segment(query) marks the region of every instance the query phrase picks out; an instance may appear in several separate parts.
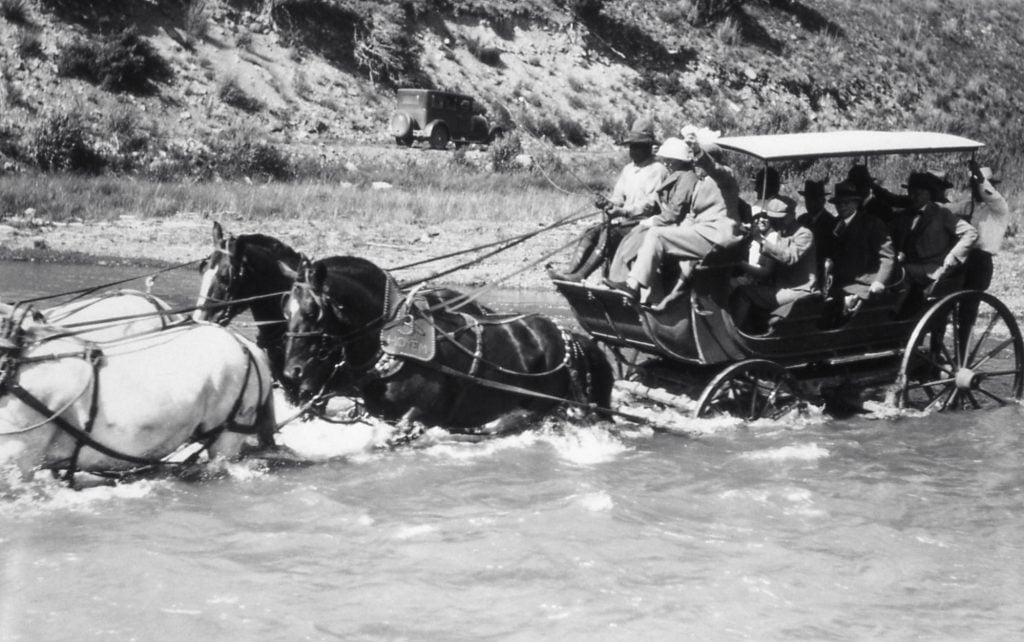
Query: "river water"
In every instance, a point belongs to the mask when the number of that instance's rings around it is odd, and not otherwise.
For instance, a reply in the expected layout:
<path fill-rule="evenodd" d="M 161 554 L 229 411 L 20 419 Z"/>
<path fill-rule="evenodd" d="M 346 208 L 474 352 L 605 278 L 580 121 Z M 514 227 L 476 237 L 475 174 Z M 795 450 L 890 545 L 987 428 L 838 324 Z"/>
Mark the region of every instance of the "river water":
<path fill-rule="evenodd" d="M 271 471 L 256 461 L 234 464 L 222 475 L 194 482 L 162 479 L 72 491 L 41 475 L 35 481 L 0 480 L 0 574 L 0 640 L 745 640 L 1020 640 L 1024 630 L 1024 416 L 1016 406 L 989 412 L 844 419 L 816 417 L 783 424 L 681 423 L 689 437 L 617 426 L 551 420 L 524 434 L 477 443 L 457 442 L 436 431 L 412 447 L 388 451 L 371 448 L 382 426 L 291 425 L 282 439 L 316 463 Z M 4 300 L 116 279 L 125 269 L 0 264 Z M 162 276 L 154 292 L 187 305 L 198 277 L 189 272 Z"/>

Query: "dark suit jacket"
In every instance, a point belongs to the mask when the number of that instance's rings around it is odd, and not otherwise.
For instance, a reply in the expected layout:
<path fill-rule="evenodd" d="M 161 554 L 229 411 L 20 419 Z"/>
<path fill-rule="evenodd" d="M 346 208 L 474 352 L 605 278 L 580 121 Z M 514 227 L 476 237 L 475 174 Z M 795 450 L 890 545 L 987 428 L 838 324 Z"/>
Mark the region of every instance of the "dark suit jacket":
<path fill-rule="evenodd" d="M 834 238 L 833 231 L 839 220 L 824 208 L 816 217 L 809 212 L 805 212 L 798 217 L 796 221 L 799 226 L 807 228 L 812 232 L 819 263 L 824 263 L 825 258 L 831 257 L 833 253 Z"/>
<path fill-rule="evenodd" d="M 931 203 L 921 212 L 917 225 L 913 227 L 914 212 L 906 211 L 901 218 L 897 231 L 897 250 L 905 253 L 905 265 L 909 276 L 916 282 L 923 283 L 930 281 L 927 275 L 942 266 L 948 254 L 953 262 L 962 265 L 977 238 L 977 232 L 970 224 L 957 217 L 947 209 L 935 203 Z"/>
<path fill-rule="evenodd" d="M 855 294 L 866 298 L 870 284 L 875 281 L 886 283 L 890 280 L 893 272 L 895 252 L 885 224 L 878 219 L 863 212 L 858 212 L 841 235 L 835 238 L 831 250 L 834 267 L 834 281 L 833 290 L 840 290 L 849 294 Z"/>

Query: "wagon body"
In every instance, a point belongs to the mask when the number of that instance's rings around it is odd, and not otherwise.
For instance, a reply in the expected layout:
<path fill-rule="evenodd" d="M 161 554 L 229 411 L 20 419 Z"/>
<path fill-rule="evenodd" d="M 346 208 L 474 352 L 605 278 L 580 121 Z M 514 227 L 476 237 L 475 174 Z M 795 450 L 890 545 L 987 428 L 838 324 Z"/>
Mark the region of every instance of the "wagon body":
<path fill-rule="evenodd" d="M 976 405 L 983 383 L 999 381 L 999 403 L 1021 398 L 1024 385 L 1024 347 L 1015 318 L 995 297 L 979 292 L 957 291 L 954 284 L 942 283 L 922 306 L 905 306 L 908 287 L 898 282 L 882 294 L 865 302 L 854 315 L 830 321 L 826 312 L 838 304 L 819 293 L 798 302 L 764 334 L 748 334 L 734 324 L 729 307 L 730 283 L 737 261 L 723 252 L 700 264 L 689 283 L 689 293 L 662 309 L 652 309 L 611 288 L 557 280 L 553 283 L 569 305 L 582 329 L 615 353 L 626 378 L 650 373 L 688 385 L 689 396 L 713 397 L 724 373 L 742 374 L 749 379 L 751 369 L 759 371 L 751 385 L 757 387 L 763 374 L 777 391 L 784 386 L 795 390 L 794 397 L 819 399 L 824 388 L 862 389 L 878 385 L 901 386 L 895 402 L 908 403 L 918 389 L 925 389 L 916 405 Z M 723 138 L 716 141 L 723 149 L 750 155 L 765 162 L 847 156 L 860 157 L 889 154 L 973 152 L 983 144 L 958 136 L 927 132 L 846 131 Z M 978 328 L 963 328 L 961 309 L 979 305 Z M 989 374 L 978 376 L 970 364 L 979 362 Z M 708 409 L 698 406 L 697 415 Z"/>

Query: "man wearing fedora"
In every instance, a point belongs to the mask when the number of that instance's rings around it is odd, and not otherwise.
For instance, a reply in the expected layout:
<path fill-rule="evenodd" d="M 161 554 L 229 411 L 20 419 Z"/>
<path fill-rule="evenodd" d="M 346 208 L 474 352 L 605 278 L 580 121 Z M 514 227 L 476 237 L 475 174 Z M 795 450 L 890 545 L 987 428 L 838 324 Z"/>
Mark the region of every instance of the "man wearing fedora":
<path fill-rule="evenodd" d="M 599 197 L 594 204 L 604 212 L 607 220 L 587 229 L 584 233 L 566 272 L 560 272 L 549 268 L 548 273 L 551 278 L 570 281 L 581 281 L 598 268 L 606 257 L 613 256 L 623 238 L 641 219 L 657 212 L 657 190 L 668 175 L 668 169 L 654 158 L 653 148 L 657 144 L 653 124 L 649 119 L 638 118 L 627 136 L 619 144 L 628 145 L 630 161 L 621 172 L 609 198 Z"/>
<path fill-rule="evenodd" d="M 788 202 L 774 197 L 766 202 L 762 212 L 768 217 L 770 226 L 767 232 L 755 225 L 751 231 L 753 240 L 760 243 L 762 256 L 765 260 L 759 265 L 741 264 L 741 268 L 749 274 L 758 278 L 758 282 L 742 285 L 738 288 L 734 309 L 734 321 L 742 329 L 747 323 L 747 318 L 752 307 L 764 314 L 808 296 L 816 292 L 818 267 L 813 234 L 808 228 L 798 224 L 792 208 Z M 755 324 L 758 331 L 766 329 L 760 324 Z"/>
<path fill-rule="evenodd" d="M 636 257 L 648 228 L 679 224 L 686 218 L 690 211 L 690 201 L 698 179 L 694 168 L 692 151 L 680 138 L 669 137 L 658 149 L 656 156 L 668 171 L 668 175 L 657 189 L 657 213 L 640 221 L 623 239 L 613 257 L 608 270 L 608 279 L 621 280 L 627 277 L 633 261 Z"/>
<path fill-rule="evenodd" d="M 826 205 L 828 193 L 825 186 L 826 181 L 806 180 L 804 188 L 798 192 L 803 198 L 806 211 L 796 218 L 797 224 L 808 229 L 812 232 L 818 256 L 819 265 L 823 263 L 825 259 L 831 255 L 831 244 L 834 238 L 832 233 L 837 221 L 835 217 L 827 210 Z"/>
<path fill-rule="evenodd" d="M 828 201 L 835 206 L 837 213 L 836 221 L 831 233 L 833 238 L 827 245 L 828 256 L 834 263 L 834 278 L 831 295 L 845 295 L 845 305 L 847 310 L 855 309 L 859 302 L 883 291 L 892 274 L 895 254 L 885 223 L 861 209 L 865 197 L 859 186 L 849 179 L 835 184 L 833 197 Z"/>
<path fill-rule="evenodd" d="M 911 207 L 904 212 L 898 225 L 896 248 L 900 254 L 907 276 L 912 283 L 921 286 L 928 286 L 966 262 L 969 253 L 978 238 L 976 230 L 967 222 L 958 218 L 948 209 L 937 204 L 946 201 L 945 192 L 950 186 L 949 182 L 935 173 L 924 171 L 910 173 L 906 186 Z"/>

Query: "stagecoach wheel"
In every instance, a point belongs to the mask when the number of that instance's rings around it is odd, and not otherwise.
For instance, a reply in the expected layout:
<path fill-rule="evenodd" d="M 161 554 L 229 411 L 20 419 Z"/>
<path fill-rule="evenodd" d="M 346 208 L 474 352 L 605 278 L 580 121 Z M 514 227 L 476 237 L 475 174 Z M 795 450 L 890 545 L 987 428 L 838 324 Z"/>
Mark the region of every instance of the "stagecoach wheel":
<path fill-rule="evenodd" d="M 1015 318 L 1003 303 L 990 294 L 974 291 L 962 291 L 947 296 L 932 306 L 919 321 L 910 337 L 894 387 L 898 407 L 920 410 L 975 409 L 1000 407 L 1020 400 L 1024 391 L 1024 341 Z"/>
<path fill-rule="evenodd" d="M 747 421 L 751 421 L 763 418 L 772 419 L 780 418 L 800 405 L 800 400 L 795 392 L 793 378 L 783 367 L 771 361 L 755 359 L 734 363 L 714 377 L 704 390 L 699 400 L 695 417 L 708 418 L 726 415 L 739 417 Z"/>

